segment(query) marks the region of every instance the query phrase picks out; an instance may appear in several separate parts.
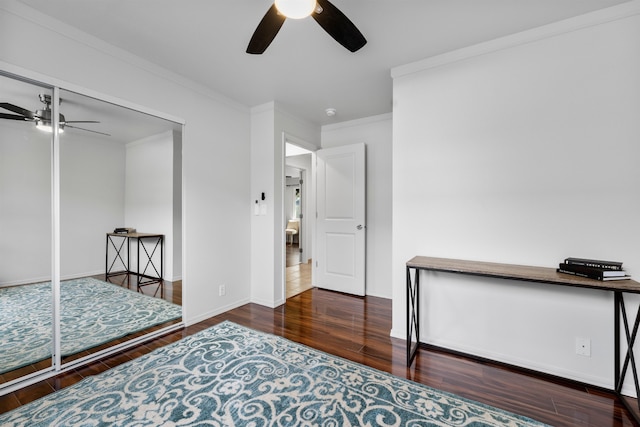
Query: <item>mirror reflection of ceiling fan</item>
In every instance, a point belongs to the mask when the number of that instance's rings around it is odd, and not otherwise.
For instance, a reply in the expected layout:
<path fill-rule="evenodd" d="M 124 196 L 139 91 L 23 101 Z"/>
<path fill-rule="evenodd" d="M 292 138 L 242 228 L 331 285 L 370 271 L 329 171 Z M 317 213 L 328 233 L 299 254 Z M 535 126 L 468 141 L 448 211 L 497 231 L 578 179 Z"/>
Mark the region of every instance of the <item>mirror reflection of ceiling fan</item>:
<path fill-rule="evenodd" d="M 52 128 L 51 115 L 51 96 L 46 94 L 40 94 L 39 98 L 42 103 L 45 104 L 45 108 L 33 112 L 18 106 L 8 103 L 0 102 L 0 108 L 10 111 L 17 114 L 0 113 L 0 119 L 5 119 L 21 121 L 35 122 L 37 128 L 43 130 L 51 132 Z M 59 114 L 59 132 L 63 132 L 65 127 L 71 128 L 103 135 L 110 136 L 109 134 L 71 125 L 78 123 L 101 123 L 97 121 L 68 121 L 63 114 Z"/>
<path fill-rule="evenodd" d="M 287 18 L 300 19 L 310 16 L 332 37 L 349 51 L 354 52 L 363 47 L 367 42 L 365 38 L 355 25 L 335 6 L 327 0 L 276 0 L 259 23 L 249 43 L 246 52 L 252 54 L 262 54 L 272 42 Z"/>

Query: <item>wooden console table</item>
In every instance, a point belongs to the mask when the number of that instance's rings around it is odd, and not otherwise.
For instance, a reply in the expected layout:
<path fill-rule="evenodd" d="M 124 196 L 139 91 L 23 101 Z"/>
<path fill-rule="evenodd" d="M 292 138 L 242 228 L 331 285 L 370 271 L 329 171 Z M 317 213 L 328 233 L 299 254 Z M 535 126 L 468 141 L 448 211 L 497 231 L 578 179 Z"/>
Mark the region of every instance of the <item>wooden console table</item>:
<path fill-rule="evenodd" d="M 462 260 L 417 256 L 406 262 L 407 356 L 407 367 L 411 366 L 420 344 L 420 335 L 419 331 L 420 321 L 419 306 L 420 270 L 435 271 L 549 284 L 556 285 L 578 287 L 614 292 L 614 345 L 615 359 L 614 364 L 615 386 L 614 391 L 622 403 L 640 424 L 637 413 L 629 407 L 626 399 L 622 398 L 621 392 L 629 365 L 631 366 L 638 403 L 638 408 L 640 412 L 640 390 L 637 367 L 633 349 L 640 322 L 640 306 L 636 314 L 632 330 L 630 328 L 625 306 L 623 294 L 628 293 L 640 294 L 640 283 L 633 280 L 600 281 L 559 273 L 553 268 L 526 266 Z M 623 364 L 620 359 L 621 353 L 620 326 L 621 320 L 624 327 L 627 349 Z"/>
<path fill-rule="evenodd" d="M 156 283 L 159 285 L 154 294 L 154 297 L 160 289 L 160 297 L 164 298 L 163 273 L 163 251 L 164 235 L 151 233 L 106 233 L 106 242 L 105 280 L 112 276 L 127 274 L 136 274 L 137 277 L 136 282 L 138 291 L 142 293 L 142 287 Z M 136 267 L 137 271 L 132 271 L 130 265 L 131 239 L 137 240 L 137 260 Z M 117 260 L 120 260 L 124 270 L 118 271 L 112 271 Z M 154 262 L 153 257 L 158 247 L 160 250 L 160 256 L 158 266 Z M 110 246 L 116 251 L 110 266 L 109 259 Z M 141 269 L 140 260 L 143 251 L 146 259 L 144 268 Z M 124 259 L 122 252 L 126 244 L 126 263 Z M 149 244 L 149 248 L 145 244 L 145 240 Z"/>

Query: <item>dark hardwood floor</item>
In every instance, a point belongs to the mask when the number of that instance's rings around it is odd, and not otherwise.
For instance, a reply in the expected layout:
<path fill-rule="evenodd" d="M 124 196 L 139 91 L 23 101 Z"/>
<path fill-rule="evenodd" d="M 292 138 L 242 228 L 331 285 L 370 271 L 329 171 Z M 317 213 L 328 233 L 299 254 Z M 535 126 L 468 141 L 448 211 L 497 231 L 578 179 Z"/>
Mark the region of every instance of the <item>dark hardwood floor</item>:
<path fill-rule="evenodd" d="M 389 337 L 391 325 L 391 300 L 372 297 L 354 297 L 313 288 L 289 299 L 285 305 L 272 309 L 253 304 L 246 305 L 89 365 L 0 397 L 0 412 L 5 412 L 74 383 L 89 375 L 94 375 L 225 320 L 229 320 L 258 330 L 283 336 L 294 341 L 433 387 L 539 420 L 554 426 L 631 426 L 636 425 L 611 392 L 556 378 L 532 373 L 435 349 L 420 348 L 414 366 L 406 368 L 405 341 Z"/>

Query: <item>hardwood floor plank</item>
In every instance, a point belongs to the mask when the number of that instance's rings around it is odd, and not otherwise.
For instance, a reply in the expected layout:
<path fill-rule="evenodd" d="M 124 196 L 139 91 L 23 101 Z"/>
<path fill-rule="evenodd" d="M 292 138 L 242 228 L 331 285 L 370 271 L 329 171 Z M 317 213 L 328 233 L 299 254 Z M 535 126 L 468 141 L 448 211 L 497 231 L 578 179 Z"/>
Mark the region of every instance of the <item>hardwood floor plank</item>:
<path fill-rule="evenodd" d="M 0 396 L 0 413 L 4 413 L 17 408 L 21 406 L 21 404 L 17 397 L 15 393 L 11 393 L 6 395 Z"/>
<path fill-rule="evenodd" d="M 186 328 L 169 334 L 102 360 L 0 398 L 0 412 L 5 412 L 56 390 L 140 356 L 167 344 L 226 320 L 265 332 L 275 334 L 317 349 L 448 392 L 529 417 L 555 426 L 622 427 L 637 425 L 611 392 L 560 378 L 532 372 L 434 348 L 420 348 L 413 367 L 406 368 L 406 350 L 404 340 L 390 337 L 391 323 L 391 300 L 372 297 L 355 297 L 313 288 L 289 299 L 283 306 L 272 309 L 254 304 L 248 304 Z"/>

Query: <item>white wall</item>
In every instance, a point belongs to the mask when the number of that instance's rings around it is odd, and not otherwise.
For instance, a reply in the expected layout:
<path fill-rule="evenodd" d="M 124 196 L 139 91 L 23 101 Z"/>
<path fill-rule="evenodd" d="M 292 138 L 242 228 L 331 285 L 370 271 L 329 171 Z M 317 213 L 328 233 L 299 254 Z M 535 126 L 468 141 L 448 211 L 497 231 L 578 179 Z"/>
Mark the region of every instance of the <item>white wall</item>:
<path fill-rule="evenodd" d="M 251 269 L 251 298 L 252 302 L 271 307 L 277 306 L 275 294 L 275 286 L 274 275 L 277 268 L 273 246 L 275 229 L 274 216 L 274 210 L 276 203 L 274 176 L 275 151 L 274 147 L 276 143 L 273 138 L 274 132 L 274 112 L 273 105 L 269 104 L 252 109 L 251 116 L 251 186 L 250 203 L 247 208 L 251 211 L 251 240 L 249 249 Z M 254 215 L 256 201 L 262 209 L 259 215 Z M 260 197 L 264 191 L 265 201 Z"/>
<path fill-rule="evenodd" d="M 366 144 L 366 187 L 366 233 L 366 294 L 379 297 L 392 298 L 391 276 L 392 198 L 392 120 L 391 113 L 364 119 L 330 125 L 322 127 L 322 148 L 328 148 L 362 142 Z"/>
<path fill-rule="evenodd" d="M 61 85 L 77 92 L 145 108 L 146 112 L 158 112 L 165 117 L 181 118 L 186 123 L 183 138 L 183 221 L 184 227 L 183 274 L 185 321 L 190 324 L 249 301 L 250 287 L 247 248 L 250 243 L 249 184 L 250 117 L 248 108 L 170 72 L 47 17 L 13 0 L 0 2 L 0 25 L 4 38 L 11 39 L 11 43 L 0 43 L 0 69 Z M 226 284 L 226 296 L 218 297 L 218 284 Z M 42 49 L 43 39 L 56 49 Z"/>
<path fill-rule="evenodd" d="M 0 227 L 3 237 L 0 247 L 0 286 L 30 283 L 51 280 L 51 135 L 35 131 L 32 124 L 18 123 L 3 123 L 0 129 Z M 60 172 L 61 192 L 60 200 L 61 236 L 61 278 L 66 279 L 103 273 L 105 268 L 105 233 L 122 222 L 124 201 L 124 145 L 108 143 L 91 135 L 67 133 L 61 138 L 60 155 L 61 168 Z"/>
<path fill-rule="evenodd" d="M 126 145 L 125 213 L 124 223 L 119 226 L 135 228 L 140 233 L 164 234 L 163 263 L 163 279 L 174 281 L 174 254 L 173 249 L 175 240 L 173 235 L 174 223 L 174 202 L 173 197 L 174 193 L 173 156 L 174 146 L 173 131 L 168 131 L 161 134 L 148 137 L 142 140 L 132 142 Z M 147 259 L 144 253 L 140 254 L 141 266 L 136 265 L 137 245 L 131 245 L 131 269 L 147 275 L 155 276 L 160 273 L 160 247 L 154 251 L 155 244 L 151 239 L 147 239 L 142 242 L 152 256 L 153 266 L 147 264 Z M 159 270 L 157 274 L 153 267 Z"/>
<path fill-rule="evenodd" d="M 0 233 L 3 237 L 0 241 L 0 286 L 20 284 L 49 280 L 51 276 L 51 159 L 50 136 L 36 131 L 32 127 L 26 128 L 23 123 L 5 121 L 0 128 Z"/>
<path fill-rule="evenodd" d="M 285 258 L 284 215 L 283 203 L 284 199 L 285 143 L 286 135 L 290 135 L 313 146 L 319 146 L 320 129 L 290 114 L 274 101 L 251 109 L 251 190 L 250 201 L 252 206 L 247 208 L 251 214 L 251 301 L 274 308 L 285 302 Z M 265 215 L 253 215 L 253 204 L 259 199 L 262 192 L 266 194 L 266 208 Z"/>
<path fill-rule="evenodd" d="M 621 260 L 630 274 L 640 278 L 640 190 L 640 144 L 640 8 L 636 2 L 626 5 L 394 69 L 393 164 L 393 336 L 405 337 L 405 261 L 419 255 L 553 267 L 568 256 Z M 421 341 L 608 387 L 613 385 L 613 298 L 608 292 L 436 273 L 423 275 Z M 592 357 L 576 356 L 575 337 L 591 338 Z"/>
<path fill-rule="evenodd" d="M 123 144 L 94 137 L 90 134 L 65 132 L 60 139 L 60 194 L 61 279 L 101 274 L 105 272 L 105 245 L 106 233 L 123 223 L 125 196 L 125 148 Z M 50 206 L 47 213 L 51 211 Z"/>

